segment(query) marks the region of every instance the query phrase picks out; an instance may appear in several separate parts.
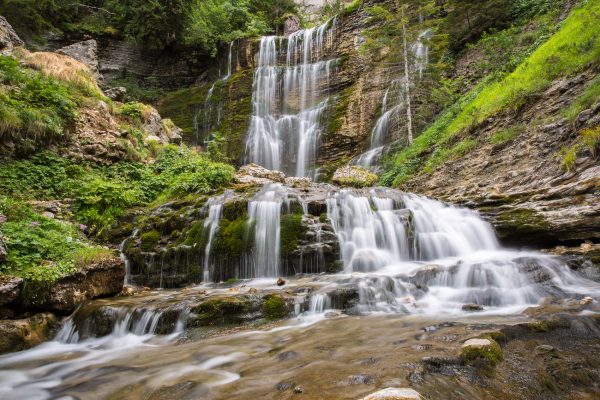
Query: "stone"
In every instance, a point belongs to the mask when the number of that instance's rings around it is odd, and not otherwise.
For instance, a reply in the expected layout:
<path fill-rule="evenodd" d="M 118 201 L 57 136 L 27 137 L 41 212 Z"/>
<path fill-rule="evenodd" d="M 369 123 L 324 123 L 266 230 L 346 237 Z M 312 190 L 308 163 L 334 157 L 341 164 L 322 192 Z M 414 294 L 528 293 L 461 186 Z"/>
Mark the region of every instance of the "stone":
<path fill-rule="evenodd" d="M 14 302 L 20 295 L 23 284 L 23 279 L 15 277 L 5 275 L 0 277 L 0 306 L 2 306 Z M 0 239 L 1 242 L 1 236 Z"/>
<path fill-rule="evenodd" d="M 24 46 L 24 43 L 19 37 L 12 27 L 4 17 L 0 16 L 0 53 L 4 55 L 10 54 L 14 48 Z"/>
<path fill-rule="evenodd" d="M 477 311 L 481 311 L 485 308 L 481 305 L 476 304 L 472 303 L 468 303 L 470 304 L 465 304 L 460 308 L 464 311 L 472 312 Z"/>
<path fill-rule="evenodd" d="M 579 304 L 582 305 L 587 305 L 592 303 L 593 302 L 593 298 L 588 296 L 586 297 L 585 297 L 581 300 L 580 300 Z"/>
<path fill-rule="evenodd" d="M 98 45 L 95 39 L 85 40 L 59 49 L 56 52 L 60 54 L 66 55 L 78 61 L 87 66 L 97 80 L 101 80 L 101 76 L 99 72 L 98 51 Z"/>
<path fill-rule="evenodd" d="M 52 313 L 41 313 L 25 319 L 15 320 L 0 320 L 0 354 L 25 350 L 40 344 L 50 339 L 55 331 L 60 325 L 58 320 Z"/>
<path fill-rule="evenodd" d="M 298 17 L 294 15 L 289 15 L 289 16 L 285 18 L 284 23 L 283 21 L 284 35 L 286 36 L 290 35 L 296 32 L 300 29 L 300 21 Z"/>
<path fill-rule="evenodd" d="M 42 216 L 49 219 L 53 219 L 55 218 L 55 214 L 51 212 L 47 211 L 46 211 L 42 213 Z"/>
<path fill-rule="evenodd" d="M 540 345 L 535 348 L 535 353 L 541 355 L 555 352 L 555 348 L 553 346 L 547 345 Z"/>
<path fill-rule="evenodd" d="M 150 135 L 146 137 L 145 136 L 144 141 L 147 144 L 154 142 L 157 143 L 162 143 L 163 141 L 161 138 L 155 135 Z"/>
<path fill-rule="evenodd" d="M 279 278 L 276 283 L 278 287 L 279 286 L 284 286 L 286 282 L 283 278 Z"/>
<path fill-rule="evenodd" d="M 293 351 L 288 351 L 286 352 L 285 352 L 278 354 L 277 359 L 280 361 L 285 361 L 292 360 L 298 358 L 299 354 Z"/>
<path fill-rule="evenodd" d="M 302 386 L 296 386 L 294 389 L 294 393 L 296 394 L 300 394 L 304 392 L 304 390 Z"/>
<path fill-rule="evenodd" d="M 337 184 L 344 187 L 351 187 L 360 188 L 373 186 L 377 182 L 378 178 L 376 175 L 359 166 L 351 166 L 349 165 L 338 168 L 333 175 L 332 181 Z"/>
<path fill-rule="evenodd" d="M 413 389 L 409 388 L 387 388 L 371 394 L 363 398 L 362 400 L 420 400 L 422 397 L 418 392 Z"/>
<path fill-rule="evenodd" d="M 483 338 L 475 338 L 465 341 L 461 347 L 461 357 L 464 363 L 468 365 L 478 365 L 481 360 L 487 362 L 488 366 L 493 366 L 502 360 L 502 351 L 499 345 L 494 340 Z"/>
<path fill-rule="evenodd" d="M 0 232 L 0 263 L 4 262 L 6 259 L 8 255 L 8 252 L 7 247 L 4 241 L 2 234 Z"/>
<path fill-rule="evenodd" d="M 242 184 L 259 185 L 263 185 L 271 183 L 284 183 L 286 178 L 285 174 L 282 172 L 269 170 L 261 166 L 254 164 L 242 165 L 234 177 L 234 182 Z"/>
<path fill-rule="evenodd" d="M 128 90 L 124 87 L 121 86 L 117 87 L 113 87 L 104 91 L 105 95 L 112 100 L 120 102 L 123 102 L 127 91 Z"/>

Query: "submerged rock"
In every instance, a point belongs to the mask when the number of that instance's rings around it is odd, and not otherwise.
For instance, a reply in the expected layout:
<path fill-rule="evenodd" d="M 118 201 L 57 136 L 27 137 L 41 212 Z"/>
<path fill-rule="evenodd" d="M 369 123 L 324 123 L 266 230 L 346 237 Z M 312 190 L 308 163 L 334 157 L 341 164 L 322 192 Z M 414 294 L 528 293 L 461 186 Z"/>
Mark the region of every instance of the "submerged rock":
<path fill-rule="evenodd" d="M 481 311 L 485 308 L 483 306 L 478 304 L 470 303 L 471 304 L 466 304 L 461 307 L 462 310 L 465 311 L 473 312 L 476 311 Z"/>
<path fill-rule="evenodd" d="M 408 388 L 387 388 L 371 394 L 363 398 L 362 400 L 420 400 L 421 398 L 420 394 L 416 391 L 412 389 Z"/>

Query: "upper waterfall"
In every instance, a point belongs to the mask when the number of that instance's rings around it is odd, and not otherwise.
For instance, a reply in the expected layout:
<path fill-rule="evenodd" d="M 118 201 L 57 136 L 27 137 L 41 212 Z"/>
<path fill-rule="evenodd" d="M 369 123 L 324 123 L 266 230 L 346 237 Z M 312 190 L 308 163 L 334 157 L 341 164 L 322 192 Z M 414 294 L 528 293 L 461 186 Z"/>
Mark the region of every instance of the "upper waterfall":
<path fill-rule="evenodd" d="M 253 105 L 253 115 L 246 142 L 246 160 L 270 169 L 284 171 L 288 176 L 315 177 L 315 167 L 314 162 L 317 155 L 319 138 L 322 127 L 322 116 L 328 105 L 327 87 L 338 60 L 330 57 L 337 25 L 335 19 L 317 27 L 299 31 L 287 37 L 268 36 L 261 39 L 258 57 L 258 66 L 255 72 L 252 97 Z"/>

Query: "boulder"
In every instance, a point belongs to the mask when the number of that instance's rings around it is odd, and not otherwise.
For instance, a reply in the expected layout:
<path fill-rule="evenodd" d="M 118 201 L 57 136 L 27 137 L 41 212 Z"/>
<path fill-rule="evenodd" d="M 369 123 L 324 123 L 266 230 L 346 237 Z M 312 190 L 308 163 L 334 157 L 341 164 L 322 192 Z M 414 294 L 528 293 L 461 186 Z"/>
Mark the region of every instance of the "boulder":
<path fill-rule="evenodd" d="M 376 175 L 359 166 L 351 166 L 349 165 L 338 168 L 334 174 L 332 179 L 334 183 L 344 187 L 352 187 L 359 188 L 373 186 L 377 182 L 378 178 Z"/>
<path fill-rule="evenodd" d="M 0 53 L 4 55 L 10 54 L 15 47 L 19 47 L 24 46 L 24 43 L 19 37 L 12 27 L 4 17 L 0 16 Z"/>
<path fill-rule="evenodd" d="M 0 232 L 0 263 L 4 262 L 6 260 L 8 253 L 8 251 L 5 242 L 4 242 L 2 234 Z M 1 299 L 0 301 L 1 303 Z"/>
<path fill-rule="evenodd" d="M 105 95 L 109 98 L 115 101 L 122 102 L 124 101 L 125 95 L 127 91 L 128 90 L 124 87 L 120 86 L 119 87 L 115 87 L 105 90 Z"/>
<path fill-rule="evenodd" d="M 7 304 L 11 303 L 17 299 L 20 295 L 23 283 L 23 279 L 10 276 L 0 276 L 0 306 L 3 306 Z M 1 254 L 1 248 L 0 251 Z"/>
<path fill-rule="evenodd" d="M 481 305 L 473 303 L 468 303 L 470 304 L 465 304 L 461 307 L 463 311 L 473 312 L 477 311 L 481 311 L 485 308 Z"/>
<path fill-rule="evenodd" d="M 420 400 L 421 398 L 420 394 L 416 391 L 410 388 L 387 388 L 371 394 L 363 398 L 363 400 Z"/>
<path fill-rule="evenodd" d="M 465 364 L 477 366 L 481 365 L 482 363 L 492 367 L 502 360 L 502 351 L 499 345 L 494 340 L 485 338 L 475 338 L 465 341 L 461 347 L 461 358 Z"/>
<path fill-rule="evenodd" d="M 80 62 L 88 67 L 90 71 L 97 80 L 102 80 L 99 71 L 98 54 L 97 56 L 98 49 L 97 40 L 91 39 L 80 42 L 58 49 L 56 52 L 60 54 L 66 55 Z"/>
<path fill-rule="evenodd" d="M 241 184 L 262 185 L 273 183 L 284 183 L 286 178 L 285 174 L 282 172 L 269 170 L 261 166 L 254 164 L 249 164 L 241 167 L 234 177 L 234 181 Z"/>
<path fill-rule="evenodd" d="M 25 350 L 38 345 L 45 341 L 49 340 L 60 324 L 56 317 L 50 313 L 41 313 L 25 319 L 15 320 L 0 320 L 0 354 Z"/>

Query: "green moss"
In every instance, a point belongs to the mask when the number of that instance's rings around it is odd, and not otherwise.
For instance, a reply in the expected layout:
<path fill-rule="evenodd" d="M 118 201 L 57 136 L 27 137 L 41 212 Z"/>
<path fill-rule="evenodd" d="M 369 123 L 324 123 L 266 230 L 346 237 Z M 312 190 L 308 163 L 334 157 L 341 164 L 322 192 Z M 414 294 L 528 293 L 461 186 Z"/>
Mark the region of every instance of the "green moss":
<path fill-rule="evenodd" d="M 479 347 L 471 346 L 463 347 L 461 351 L 461 359 L 463 363 L 477 368 L 487 375 L 491 373 L 496 365 L 503 359 L 502 350 L 499 344 L 495 341 L 489 338 L 491 345 Z"/>
<path fill-rule="evenodd" d="M 239 257 L 249 251 L 252 244 L 252 240 L 251 236 L 253 230 L 248 222 L 248 216 L 246 214 L 234 220 L 231 220 L 224 218 L 220 220 L 220 228 L 214 240 L 214 247 L 213 252 L 217 258 L 226 258 Z"/>
<path fill-rule="evenodd" d="M 284 257 L 291 255 L 292 253 L 298 246 L 299 241 L 303 233 L 302 218 L 302 214 L 296 213 L 292 214 L 281 215 L 280 227 L 281 225 L 280 233 L 280 237 L 281 249 L 280 247 L 281 256 Z"/>
<path fill-rule="evenodd" d="M 235 74 L 228 80 L 227 99 L 223 113 L 222 123 L 218 130 L 223 135 L 224 143 L 222 151 L 232 160 L 239 160 L 243 157 L 245 135 L 249 128 L 252 111 L 252 94 L 253 70 L 245 70 Z"/>
<path fill-rule="evenodd" d="M 328 123 L 325 132 L 326 136 L 333 136 L 343 127 L 344 117 L 348 109 L 349 104 L 353 93 L 356 89 L 355 85 L 342 90 L 338 95 L 334 106 L 329 113 L 328 118 Z"/>
<path fill-rule="evenodd" d="M 199 221 L 195 222 L 187 232 L 186 237 L 184 244 L 190 246 L 195 246 L 202 249 L 206 246 L 208 238 L 206 229 L 204 226 L 204 219 Z"/>
<path fill-rule="evenodd" d="M 510 235 L 521 234 L 531 234 L 548 231 L 550 226 L 546 219 L 538 213 L 529 209 L 517 209 L 513 208 L 501 211 L 498 215 L 498 219 L 500 223 L 498 230 L 498 237 L 506 237 Z"/>
<path fill-rule="evenodd" d="M 179 127 L 184 130 L 184 135 L 187 139 L 191 138 L 195 135 L 194 124 L 194 116 L 196 115 L 198 107 L 203 105 L 210 86 L 208 84 L 201 87 L 194 87 L 183 89 L 170 93 L 162 99 L 158 106 L 158 110 L 161 116 L 170 118 Z"/>
<path fill-rule="evenodd" d="M 377 182 L 378 178 L 376 175 L 359 166 L 349 166 L 348 173 L 341 176 L 334 178 L 335 182 L 341 186 L 345 187 L 349 187 L 360 188 L 373 186 Z"/>
<path fill-rule="evenodd" d="M 272 320 L 280 319 L 286 317 L 290 312 L 290 311 L 286 302 L 281 296 L 274 294 L 264 296 L 262 308 L 265 318 Z"/>
<path fill-rule="evenodd" d="M 582 94 L 577 97 L 567 108 L 561 111 L 561 115 L 566 118 L 570 121 L 573 122 L 581 112 L 598 102 L 598 99 L 600 99 L 600 76 L 593 79 L 589 85 Z"/>
<path fill-rule="evenodd" d="M 197 316 L 196 320 L 192 323 L 200 326 L 207 325 L 213 325 L 236 322 L 241 318 L 240 315 L 248 312 L 250 308 L 250 301 L 244 297 L 227 297 L 225 298 L 216 298 L 210 299 L 202 303 L 197 307 L 192 310 Z"/>
<path fill-rule="evenodd" d="M 153 231 L 146 232 L 141 235 L 141 247 L 142 251 L 148 252 L 153 250 L 157 246 L 161 236 L 159 232 L 155 230 L 151 230 Z"/>

